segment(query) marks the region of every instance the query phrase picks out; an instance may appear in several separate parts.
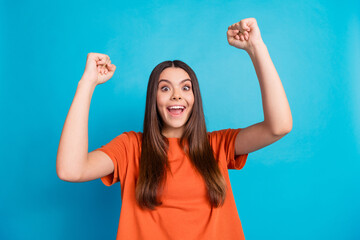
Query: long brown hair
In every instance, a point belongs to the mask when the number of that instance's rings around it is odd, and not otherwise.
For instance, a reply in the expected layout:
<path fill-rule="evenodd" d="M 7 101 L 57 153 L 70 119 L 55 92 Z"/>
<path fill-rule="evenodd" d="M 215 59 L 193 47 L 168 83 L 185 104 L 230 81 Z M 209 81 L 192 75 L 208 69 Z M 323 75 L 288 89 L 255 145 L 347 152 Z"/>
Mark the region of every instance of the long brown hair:
<path fill-rule="evenodd" d="M 208 198 L 211 206 L 216 207 L 222 206 L 225 200 L 227 187 L 225 180 L 214 157 L 213 151 L 210 145 L 208 138 L 205 121 L 199 85 L 195 72 L 185 63 L 179 60 L 165 61 L 157 65 L 151 72 L 147 88 L 146 104 L 142 140 L 142 144 L 139 173 L 136 185 L 136 200 L 141 208 L 147 208 L 152 210 L 163 203 L 159 200 L 166 180 L 167 170 L 171 170 L 169 164 L 167 157 L 167 152 L 169 145 L 168 139 L 162 134 L 163 121 L 157 109 L 157 93 L 159 76 L 164 69 L 170 67 L 179 67 L 186 71 L 189 75 L 192 82 L 192 89 L 194 96 L 194 103 L 192 111 L 187 122 L 186 122 L 183 134 L 180 140 L 180 145 L 197 171 L 201 174 L 207 186 Z"/>

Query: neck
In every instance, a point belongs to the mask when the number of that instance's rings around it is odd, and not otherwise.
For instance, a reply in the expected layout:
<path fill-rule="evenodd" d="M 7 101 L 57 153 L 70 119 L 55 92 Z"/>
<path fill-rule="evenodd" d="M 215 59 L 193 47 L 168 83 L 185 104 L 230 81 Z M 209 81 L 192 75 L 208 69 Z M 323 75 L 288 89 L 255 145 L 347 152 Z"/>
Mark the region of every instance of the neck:
<path fill-rule="evenodd" d="M 164 129 L 161 134 L 167 138 L 181 138 L 181 137 L 183 134 L 183 128 L 178 128 L 180 129 L 174 129 L 168 130 Z"/>

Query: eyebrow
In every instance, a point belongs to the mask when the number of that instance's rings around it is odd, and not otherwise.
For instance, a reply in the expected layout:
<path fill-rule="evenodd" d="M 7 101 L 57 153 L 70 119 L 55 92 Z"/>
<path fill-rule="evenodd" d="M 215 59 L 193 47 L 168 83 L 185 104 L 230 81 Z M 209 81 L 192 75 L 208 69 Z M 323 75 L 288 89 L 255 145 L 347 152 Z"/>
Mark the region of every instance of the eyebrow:
<path fill-rule="evenodd" d="M 166 79 L 162 79 L 157 83 L 160 84 L 160 82 L 164 81 L 169 83 L 170 84 L 172 83 L 168 80 Z M 190 81 L 191 83 L 191 80 L 189 79 L 185 79 L 181 81 L 180 84 L 186 81 Z"/>

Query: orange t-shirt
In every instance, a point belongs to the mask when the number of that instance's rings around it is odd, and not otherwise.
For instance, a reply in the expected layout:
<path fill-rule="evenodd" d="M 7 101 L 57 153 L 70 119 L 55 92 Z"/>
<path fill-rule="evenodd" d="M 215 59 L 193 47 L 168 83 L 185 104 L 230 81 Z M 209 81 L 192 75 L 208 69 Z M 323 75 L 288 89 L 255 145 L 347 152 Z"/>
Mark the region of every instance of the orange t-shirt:
<path fill-rule="evenodd" d="M 167 174 L 166 184 L 161 198 L 162 204 L 153 210 L 142 210 L 135 201 L 135 185 L 138 174 L 141 147 L 142 133 L 132 131 L 123 133 L 102 147 L 97 149 L 106 153 L 112 160 L 114 164 L 114 172 L 101 178 L 103 183 L 108 186 L 120 181 L 122 204 L 116 240 L 143 240 L 152 239 L 160 240 L 177 239 L 192 240 L 211 239 L 238 240 L 245 239 L 230 183 L 228 169 L 241 169 L 245 164 L 248 154 L 240 155 L 235 157 L 235 140 L 237 133 L 242 129 L 224 129 L 208 133 L 209 140 L 215 155 L 215 159 L 219 161 L 219 166 L 227 184 L 227 195 L 223 206 L 218 208 L 212 208 L 207 198 L 206 185 L 201 175 L 193 169 L 190 161 L 180 147 L 178 138 L 169 138 L 169 146 L 168 157 L 173 175 Z"/>

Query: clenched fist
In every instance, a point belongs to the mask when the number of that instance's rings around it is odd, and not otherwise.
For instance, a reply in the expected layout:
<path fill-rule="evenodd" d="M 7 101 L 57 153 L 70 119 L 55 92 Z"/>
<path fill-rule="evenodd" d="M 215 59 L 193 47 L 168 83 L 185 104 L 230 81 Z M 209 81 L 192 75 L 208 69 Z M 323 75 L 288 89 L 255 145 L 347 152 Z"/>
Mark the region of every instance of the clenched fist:
<path fill-rule="evenodd" d="M 116 65 L 112 64 L 109 56 L 104 54 L 98 53 L 89 53 L 87 56 L 87 60 L 84 73 L 83 72 L 82 80 L 84 81 L 88 81 L 93 84 L 98 85 L 104 83 L 110 79 L 113 75 L 116 69 Z"/>
<path fill-rule="evenodd" d="M 260 32 L 257 22 L 255 18 L 248 18 L 244 19 L 239 22 L 235 23 L 228 27 L 227 35 L 227 39 L 230 45 L 240 49 L 244 49 L 248 52 L 253 47 L 258 44 L 259 44 L 263 43 Z"/>

